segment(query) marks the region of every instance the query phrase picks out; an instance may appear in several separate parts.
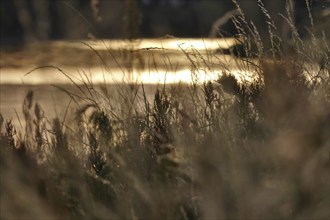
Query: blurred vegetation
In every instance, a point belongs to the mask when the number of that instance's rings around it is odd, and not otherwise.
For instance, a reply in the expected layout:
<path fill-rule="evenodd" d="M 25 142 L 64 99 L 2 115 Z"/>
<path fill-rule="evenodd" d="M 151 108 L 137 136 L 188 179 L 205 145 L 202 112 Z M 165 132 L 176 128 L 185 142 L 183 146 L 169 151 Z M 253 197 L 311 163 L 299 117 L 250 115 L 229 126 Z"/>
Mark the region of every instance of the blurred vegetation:
<path fill-rule="evenodd" d="M 232 0 L 223 0 L 219 1 L 209 0 L 149 0 L 59 0 L 55 1 L 47 0 L 43 1 L 37 0 L 1 0 L 0 15 L 1 30 L 0 35 L 2 47 L 10 45 L 15 46 L 19 44 L 28 44 L 35 41 L 84 39 L 96 37 L 103 39 L 113 38 L 148 37 L 163 37 L 167 35 L 172 35 L 176 37 L 208 37 L 214 22 L 236 7 Z M 292 22 L 297 26 L 298 30 L 304 37 L 309 35 L 304 26 L 309 26 L 309 13 L 314 17 L 315 28 L 328 32 L 326 26 L 329 16 L 329 1 L 305 0 L 298 1 L 290 0 L 264 0 L 263 2 L 279 32 L 281 37 L 288 37 L 290 25 L 278 14 L 285 14 L 288 1 L 292 6 L 291 11 L 293 18 Z M 253 21 L 263 37 L 268 36 L 268 32 L 265 28 L 267 20 L 260 9 L 258 1 L 236 0 L 244 11 L 247 21 Z M 229 21 L 221 27 L 221 34 L 227 36 L 234 36 L 237 32 L 232 22 Z M 308 11 L 305 3 L 309 4 L 309 11 Z"/>
<path fill-rule="evenodd" d="M 260 78 L 252 83 L 241 84 L 231 73 L 224 72 L 217 80 L 198 84 L 198 78 L 190 84 L 160 85 L 150 102 L 143 84 L 124 84 L 114 93 L 109 94 L 109 85 L 94 85 L 88 80 L 81 85 L 75 84 L 75 92 L 63 89 L 76 105 L 75 124 L 66 124 L 64 119 L 49 119 L 39 103 L 33 99 L 33 91 L 28 92 L 22 105 L 25 125 L 23 130 L 17 130 L 10 121 L 0 117 L 0 148 L 1 180 L 0 215 L 4 219 L 203 219 L 329 219 L 329 168 L 330 126 L 329 47 L 326 36 L 313 38 L 306 44 L 297 33 L 294 25 L 291 29 L 291 41 L 287 42 L 279 36 L 269 19 L 270 47 L 266 49 L 252 23 L 248 22 L 241 11 L 239 16 L 233 20 L 239 34 L 246 38 L 242 46 L 246 61 L 258 58 L 257 70 Z M 192 63 L 191 74 L 198 68 L 202 68 L 205 63 Z M 268 11 L 260 4 L 261 11 L 267 16 Z M 289 13 L 286 18 L 290 22 L 291 17 Z"/>

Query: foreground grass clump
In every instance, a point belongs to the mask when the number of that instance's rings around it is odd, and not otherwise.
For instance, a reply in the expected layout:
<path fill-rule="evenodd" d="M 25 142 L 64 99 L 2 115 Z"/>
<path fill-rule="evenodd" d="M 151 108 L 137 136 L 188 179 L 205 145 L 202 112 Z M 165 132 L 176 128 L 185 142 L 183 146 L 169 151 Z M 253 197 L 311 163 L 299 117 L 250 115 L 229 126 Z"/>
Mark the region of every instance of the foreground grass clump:
<path fill-rule="evenodd" d="M 329 113 L 328 81 L 313 85 L 301 79 L 299 75 L 289 74 L 287 66 L 274 62 L 266 62 L 262 64 L 264 84 L 255 84 L 241 87 L 233 77 L 225 74 L 216 81 L 205 83 L 201 86 L 171 85 L 157 89 L 152 100 L 148 98 L 143 85 L 123 85 L 116 95 L 107 96 L 107 88 L 103 86 L 99 89 L 89 86 L 88 94 L 80 85 L 81 94 L 68 92 L 78 104 L 74 124 L 69 127 L 56 118 L 49 122 L 39 103 L 34 103 L 32 91 L 28 93 L 23 104 L 23 111 L 26 123 L 24 135 L 16 130 L 10 121 L 1 120 L 1 216 L 7 219 L 24 218 L 114 219 L 220 219 L 268 218 L 279 219 L 325 219 L 329 217 Z"/>

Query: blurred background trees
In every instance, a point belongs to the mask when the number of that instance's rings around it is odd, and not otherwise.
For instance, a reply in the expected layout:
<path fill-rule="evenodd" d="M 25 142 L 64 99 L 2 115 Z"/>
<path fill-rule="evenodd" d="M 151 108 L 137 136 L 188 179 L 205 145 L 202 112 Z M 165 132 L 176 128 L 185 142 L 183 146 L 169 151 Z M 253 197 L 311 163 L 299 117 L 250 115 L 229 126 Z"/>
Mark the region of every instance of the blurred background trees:
<path fill-rule="evenodd" d="M 58 0 L 54 1 L 26 0 L 1 0 L 0 16 L 1 28 L 1 45 L 22 43 L 37 40 L 70 39 L 84 39 L 93 36 L 100 38 L 162 37 L 166 35 L 172 35 L 178 37 L 208 37 L 213 23 L 231 10 L 235 9 L 235 4 L 230 0 L 215 1 L 211 0 Z M 326 30 L 325 26 L 329 17 L 330 0 L 308 0 L 304 1 L 290 0 L 263 0 L 264 4 L 279 30 L 283 35 L 288 27 L 287 22 L 279 14 L 286 15 L 285 7 L 287 1 L 293 4 L 292 12 L 295 22 L 302 35 L 306 32 L 305 26 L 310 26 L 309 14 L 305 3 L 309 3 L 315 23 L 324 25 L 320 28 Z M 265 17 L 258 6 L 258 1 L 237 0 L 245 14 L 247 21 L 253 21 L 258 29 L 267 32 L 265 24 Z M 222 27 L 222 34 L 235 35 L 235 29 L 229 22 Z"/>

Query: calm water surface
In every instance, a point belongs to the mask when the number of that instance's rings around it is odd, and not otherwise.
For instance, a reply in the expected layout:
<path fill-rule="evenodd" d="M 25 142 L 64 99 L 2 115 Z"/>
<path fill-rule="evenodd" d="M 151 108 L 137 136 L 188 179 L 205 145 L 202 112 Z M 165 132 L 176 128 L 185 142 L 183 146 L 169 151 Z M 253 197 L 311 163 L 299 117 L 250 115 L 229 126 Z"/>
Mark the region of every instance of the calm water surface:
<path fill-rule="evenodd" d="M 189 83 L 193 82 L 201 84 L 206 81 L 216 79 L 225 72 L 230 72 L 242 83 L 250 83 L 258 77 L 257 70 L 254 65 L 256 61 L 249 63 L 232 56 L 223 53 L 238 43 L 236 39 L 174 39 L 146 39 L 133 41 L 113 40 L 83 41 L 78 42 L 58 41 L 30 45 L 21 50 L 10 52 L 1 51 L 0 70 L 0 111 L 5 118 L 13 120 L 16 125 L 22 117 L 21 111 L 24 98 L 28 90 L 33 90 L 37 101 L 41 104 L 48 117 L 63 116 L 71 97 L 52 85 L 60 86 L 70 89 L 74 83 L 82 85 L 87 82 L 93 84 L 120 85 L 124 83 L 146 84 L 151 85 L 148 96 L 152 95 L 156 85 L 162 85 L 168 83 Z"/>

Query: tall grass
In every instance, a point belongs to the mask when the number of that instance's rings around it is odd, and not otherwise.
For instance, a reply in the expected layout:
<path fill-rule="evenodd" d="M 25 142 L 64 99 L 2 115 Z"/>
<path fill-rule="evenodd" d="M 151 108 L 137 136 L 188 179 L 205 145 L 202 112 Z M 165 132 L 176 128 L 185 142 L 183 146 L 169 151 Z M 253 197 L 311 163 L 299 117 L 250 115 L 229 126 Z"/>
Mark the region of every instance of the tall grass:
<path fill-rule="evenodd" d="M 0 117 L 1 133 L 0 137 L 1 149 L 1 217 L 7 219 L 194 219 L 329 219 L 329 129 L 330 117 L 328 44 L 323 48 L 314 38 L 306 45 L 292 29 L 292 54 L 287 54 L 277 34 L 270 17 L 262 2 L 258 1 L 261 9 L 267 18 L 271 42 L 270 53 L 265 52 L 257 30 L 246 21 L 240 8 L 241 17 L 234 18 L 238 30 L 247 40 L 244 46 L 248 61 L 258 57 L 257 67 L 263 80 L 241 85 L 233 75 L 225 73 L 216 80 L 202 83 L 163 85 L 158 87 L 151 99 L 146 91 L 146 85 L 132 84 L 122 85 L 115 91 L 110 93 L 109 85 L 93 85 L 89 80 L 82 85 L 74 84 L 75 91 L 64 90 L 77 105 L 74 124 L 68 124 L 58 118 L 48 119 L 41 106 L 34 101 L 32 90 L 27 94 L 23 103 L 23 111 L 26 124 L 25 132 L 17 131 L 11 122 Z M 207 62 L 192 60 L 192 74 L 200 68 L 211 68 Z M 317 71 L 311 72 L 309 67 L 316 65 Z M 257 51 L 252 48 L 256 43 Z M 304 50 L 310 50 L 307 55 Z"/>

